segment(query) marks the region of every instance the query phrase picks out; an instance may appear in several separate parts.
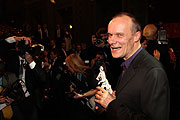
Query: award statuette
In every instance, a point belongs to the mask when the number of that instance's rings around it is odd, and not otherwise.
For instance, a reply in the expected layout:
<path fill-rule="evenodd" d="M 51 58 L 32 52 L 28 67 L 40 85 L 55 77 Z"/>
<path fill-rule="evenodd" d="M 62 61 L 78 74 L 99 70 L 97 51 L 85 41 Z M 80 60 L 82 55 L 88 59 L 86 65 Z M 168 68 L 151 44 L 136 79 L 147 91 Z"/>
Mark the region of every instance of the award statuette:
<path fill-rule="evenodd" d="M 97 77 L 96 76 L 96 80 L 100 81 L 98 82 L 98 86 L 99 85 L 111 94 L 112 94 L 113 91 L 112 90 L 111 86 L 108 81 L 105 74 L 104 70 L 102 66 L 101 65 L 99 69 L 100 71 Z"/>
<path fill-rule="evenodd" d="M 113 91 L 112 90 L 111 86 L 108 81 L 105 74 L 104 70 L 102 66 L 101 65 L 99 69 L 100 71 L 97 77 L 96 76 L 96 80 L 98 80 L 98 86 L 99 84 L 101 88 L 103 88 L 111 94 L 112 94 Z M 101 108 L 102 108 L 102 106 L 96 103 L 97 106 Z"/>

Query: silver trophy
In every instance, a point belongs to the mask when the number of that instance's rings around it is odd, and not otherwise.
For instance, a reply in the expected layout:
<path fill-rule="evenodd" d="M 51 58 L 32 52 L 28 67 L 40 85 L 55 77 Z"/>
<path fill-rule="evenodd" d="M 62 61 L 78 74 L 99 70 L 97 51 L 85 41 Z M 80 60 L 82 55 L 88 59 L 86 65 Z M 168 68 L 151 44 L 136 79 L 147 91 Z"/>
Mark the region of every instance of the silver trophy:
<path fill-rule="evenodd" d="M 96 76 L 96 80 L 100 81 L 98 83 L 98 85 L 102 85 L 99 87 L 103 88 L 111 94 L 112 94 L 113 91 L 112 90 L 111 86 L 108 81 L 105 74 L 104 70 L 102 66 L 101 65 L 99 69 L 100 71 L 97 77 Z"/>

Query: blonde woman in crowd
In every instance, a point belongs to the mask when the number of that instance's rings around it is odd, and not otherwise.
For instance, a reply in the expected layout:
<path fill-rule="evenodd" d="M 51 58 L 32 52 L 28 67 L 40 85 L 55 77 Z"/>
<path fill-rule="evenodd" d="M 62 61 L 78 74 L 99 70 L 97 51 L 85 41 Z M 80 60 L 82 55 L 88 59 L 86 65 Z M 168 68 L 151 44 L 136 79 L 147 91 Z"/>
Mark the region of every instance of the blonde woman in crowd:
<path fill-rule="evenodd" d="M 97 83 L 95 79 L 96 77 L 93 73 L 92 69 L 85 65 L 84 61 L 82 60 L 78 54 L 73 54 L 75 53 L 71 54 L 65 59 L 66 65 L 71 76 L 71 80 L 69 80 L 70 84 L 69 85 L 69 95 L 70 93 L 73 100 L 72 106 L 75 106 L 71 108 L 74 109 L 76 109 L 70 114 L 76 114 L 72 116 L 75 117 L 80 120 L 83 119 L 83 120 L 85 119 L 89 120 L 90 119 L 95 119 L 95 115 L 93 110 L 95 110 L 95 104 L 93 99 L 92 101 L 89 99 L 93 97 L 97 91 L 96 89 Z"/>

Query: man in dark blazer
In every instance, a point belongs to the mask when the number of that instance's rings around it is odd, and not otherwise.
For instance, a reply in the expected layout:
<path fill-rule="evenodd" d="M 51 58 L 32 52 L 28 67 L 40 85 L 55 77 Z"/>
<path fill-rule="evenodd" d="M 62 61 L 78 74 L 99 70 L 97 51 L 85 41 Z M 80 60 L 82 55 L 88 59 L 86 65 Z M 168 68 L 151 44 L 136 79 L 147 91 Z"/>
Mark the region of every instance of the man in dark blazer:
<path fill-rule="evenodd" d="M 148 53 L 147 51 L 142 48 L 140 44 L 141 32 L 141 28 L 135 17 L 128 13 L 120 13 L 111 20 L 108 26 L 108 42 L 110 45 L 112 56 L 115 58 L 122 58 L 125 60 L 122 64 L 123 70 L 121 75 L 117 83 L 116 90 L 113 94 L 109 94 L 106 90 L 100 87 L 96 87 L 99 91 L 97 92 L 95 101 L 106 109 L 105 115 L 106 114 L 108 119 L 115 120 L 169 120 L 169 89 L 168 81 L 165 70 L 163 68 L 162 64 Z"/>
<path fill-rule="evenodd" d="M 45 74 L 43 70 L 42 71 L 41 63 L 38 59 L 34 58 L 30 53 L 27 52 L 30 52 L 30 49 L 28 46 L 30 46 L 30 44 L 31 40 L 28 38 L 14 37 L 10 37 L 12 38 L 7 38 L 6 41 L 11 41 L 11 40 L 16 42 L 16 50 L 10 50 L 6 56 L 6 60 L 5 58 L 7 70 L 9 72 L 15 73 L 17 77 L 17 78 L 21 79 L 22 90 L 24 91 L 24 98 L 20 101 L 15 101 L 15 104 L 13 105 L 12 106 L 14 113 L 13 119 L 16 120 L 38 120 L 39 118 L 38 111 L 42 109 L 42 104 L 41 106 L 42 101 L 44 86 L 46 82 Z M 22 64 L 24 64 L 23 67 L 23 71 L 21 76 L 20 74 L 19 69 L 21 65 Z M 24 40 L 25 41 L 23 47 L 21 46 L 19 46 L 22 40 Z M 22 63 L 22 60 L 24 60 L 24 62 Z M 29 49 L 28 51 L 27 48 L 29 48 Z M 25 44 L 26 46 L 26 47 L 24 46 Z"/>

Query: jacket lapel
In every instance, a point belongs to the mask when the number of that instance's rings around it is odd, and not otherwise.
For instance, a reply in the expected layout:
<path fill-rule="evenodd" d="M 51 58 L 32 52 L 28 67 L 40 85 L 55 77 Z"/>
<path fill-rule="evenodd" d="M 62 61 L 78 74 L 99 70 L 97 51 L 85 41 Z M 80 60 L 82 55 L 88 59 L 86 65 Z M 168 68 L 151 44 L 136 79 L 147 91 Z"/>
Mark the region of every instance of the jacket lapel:
<path fill-rule="evenodd" d="M 135 74 L 134 68 L 132 67 L 131 67 L 127 69 L 124 74 L 123 78 L 120 80 L 117 91 L 120 92 L 127 84 L 133 77 Z"/>
<path fill-rule="evenodd" d="M 122 90 L 127 84 L 134 76 L 136 72 L 137 67 L 141 64 L 141 61 L 143 57 L 146 53 L 144 49 L 140 51 L 140 52 L 134 59 L 130 65 L 128 69 L 127 68 L 122 79 L 121 78 L 121 81 L 119 77 L 120 82 L 118 84 L 117 89 L 117 93 L 121 92 Z"/>

